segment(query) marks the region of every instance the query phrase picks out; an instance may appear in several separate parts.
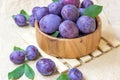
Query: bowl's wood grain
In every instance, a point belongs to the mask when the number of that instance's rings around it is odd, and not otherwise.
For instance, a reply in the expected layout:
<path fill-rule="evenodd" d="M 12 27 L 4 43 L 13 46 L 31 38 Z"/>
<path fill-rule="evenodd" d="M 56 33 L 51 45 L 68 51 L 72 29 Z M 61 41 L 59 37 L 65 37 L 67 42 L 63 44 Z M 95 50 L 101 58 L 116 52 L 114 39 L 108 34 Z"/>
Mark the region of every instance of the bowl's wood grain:
<path fill-rule="evenodd" d="M 97 17 L 97 27 L 96 31 L 92 33 L 82 37 L 71 39 L 63 39 L 55 38 L 46 34 L 41 31 L 40 31 L 37 20 L 35 23 L 36 32 L 36 36 L 37 42 L 39 46 L 42 50 L 48 54 L 56 57 L 69 58 L 79 58 L 81 57 L 89 54 L 95 50 L 96 50 L 99 44 L 101 35 L 101 21 L 99 17 Z"/>

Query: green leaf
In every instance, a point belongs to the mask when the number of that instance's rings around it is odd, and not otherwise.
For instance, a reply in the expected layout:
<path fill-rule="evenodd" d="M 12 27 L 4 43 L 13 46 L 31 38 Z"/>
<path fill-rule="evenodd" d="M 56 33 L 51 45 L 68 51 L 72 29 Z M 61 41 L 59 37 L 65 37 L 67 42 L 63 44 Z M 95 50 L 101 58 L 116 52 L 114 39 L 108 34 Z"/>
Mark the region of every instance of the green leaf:
<path fill-rule="evenodd" d="M 12 15 L 13 20 L 15 16 L 16 15 Z"/>
<path fill-rule="evenodd" d="M 22 65 L 16 68 L 16 69 L 11 72 L 8 73 L 8 79 L 11 80 L 9 79 L 15 80 L 20 78 L 24 73 L 24 65 Z"/>
<path fill-rule="evenodd" d="M 29 20 L 30 17 L 25 10 L 22 9 L 20 12 L 20 14 L 24 15 L 27 20 Z"/>
<path fill-rule="evenodd" d="M 22 49 L 19 47 L 14 46 L 13 50 L 16 51 L 16 50 L 20 50 L 24 51 L 26 50 Z"/>
<path fill-rule="evenodd" d="M 32 68 L 27 64 L 25 64 L 25 73 L 26 77 L 28 77 L 30 79 L 34 79 L 35 74 Z"/>
<path fill-rule="evenodd" d="M 84 15 L 90 16 L 90 17 L 94 18 L 98 16 L 102 10 L 103 6 L 96 5 L 92 5 L 87 8 L 85 10 L 83 14 Z"/>
<path fill-rule="evenodd" d="M 61 74 L 60 75 L 57 79 L 58 80 L 69 80 L 68 74 L 63 73 Z"/>
<path fill-rule="evenodd" d="M 51 0 L 54 2 L 58 2 L 60 0 Z"/>
<path fill-rule="evenodd" d="M 52 34 L 51 35 L 51 36 L 56 37 L 58 36 L 59 32 L 60 31 L 57 31 Z"/>

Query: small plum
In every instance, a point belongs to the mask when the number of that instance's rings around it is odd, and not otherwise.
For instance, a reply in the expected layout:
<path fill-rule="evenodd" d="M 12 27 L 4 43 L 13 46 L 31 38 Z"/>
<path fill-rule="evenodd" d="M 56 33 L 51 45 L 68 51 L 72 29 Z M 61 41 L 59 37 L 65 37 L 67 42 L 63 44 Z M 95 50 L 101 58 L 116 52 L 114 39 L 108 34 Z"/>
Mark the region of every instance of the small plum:
<path fill-rule="evenodd" d="M 93 3 L 91 0 L 83 0 L 81 4 L 82 9 L 83 8 L 86 8 L 94 4 Z"/>
<path fill-rule="evenodd" d="M 13 51 L 10 55 L 10 60 L 15 64 L 21 64 L 25 62 L 25 55 L 24 51 L 20 50 L 16 50 L 18 51 Z"/>
<path fill-rule="evenodd" d="M 76 68 L 74 68 L 70 69 L 70 71 L 68 72 L 68 76 L 70 80 L 83 80 L 83 76 L 81 72 L 81 71 Z"/>
<path fill-rule="evenodd" d="M 56 29 L 57 31 L 62 20 L 58 15 L 52 14 L 51 14 L 44 16 L 39 22 L 39 24 L 40 30 L 44 32 L 45 33 L 51 34 L 52 33 L 56 31 Z"/>
<path fill-rule="evenodd" d="M 43 58 L 41 59 L 36 63 L 36 67 L 37 69 L 42 75 L 47 76 L 52 75 L 56 70 L 56 66 L 54 62 L 50 59 L 47 58 Z"/>
<path fill-rule="evenodd" d="M 77 21 L 77 26 L 78 26 L 80 31 L 83 33 L 87 34 L 95 31 L 96 27 L 96 23 L 95 19 L 92 18 L 88 16 L 81 16 Z"/>
<path fill-rule="evenodd" d="M 77 20 L 79 16 L 79 12 L 77 8 L 78 7 L 73 6 L 75 5 L 67 4 L 69 5 L 65 5 L 62 9 L 61 14 L 63 19 L 68 20 L 76 21 Z"/>
<path fill-rule="evenodd" d="M 29 19 L 29 24 L 33 27 L 34 27 L 35 19 L 33 15 L 31 15 Z"/>
<path fill-rule="evenodd" d="M 35 19 L 38 21 L 40 21 L 41 18 L 48 14 L 49 14 L 49 9 L 46 7 L 41 7 L 37 9 L 34 14 L 33 14 Z"/>
<path fill-rule="evenodd" d="M 27 21 L 24 15 L 20 14 L 18 14 L 14 16 L 15 23 L 19 26 L 21 26 L 22 27 L 27 25 Z"/>
<path fill-rule="evenodd" d="M 81 6 L 80 5 L 80 0 L 60 0 L 58 1 L 64 5 L 71 4 L 77 7 Z"/>
<path fill-rule="evenodd" d="M 32 46 L 34 45 L 29 45 L 26 49 L 26 56 L 28 60 L 36 60 L 39 56 L 39 52 L 37 48 L 38 47 Z"/>
<path fill-rule="evenodd" d="M 69 20 L 65 20 L 65 21 L 61 23 L 59 27 L 60 35 L 64 37 L 65 38 L 74 38 L 79 36 L 79 30 L 76 24 L 73 22 Z"/>
<path fill-rule="evenodd" d="M 62 4 L 58 2 L 51 2 L 53 3 L 49 4 L 48 9 L 49 7 L 49 12 L 53 14 L 60 15 L 61 15 L 61 11 L 63 7 L 63 4 Z"/>
<path fill-rule="evenodd" d="M 39 8 L 40 10 L 40 7 L 39 6 L 35 6 L 32 10 L 32 14 L 34 15 Z"/>

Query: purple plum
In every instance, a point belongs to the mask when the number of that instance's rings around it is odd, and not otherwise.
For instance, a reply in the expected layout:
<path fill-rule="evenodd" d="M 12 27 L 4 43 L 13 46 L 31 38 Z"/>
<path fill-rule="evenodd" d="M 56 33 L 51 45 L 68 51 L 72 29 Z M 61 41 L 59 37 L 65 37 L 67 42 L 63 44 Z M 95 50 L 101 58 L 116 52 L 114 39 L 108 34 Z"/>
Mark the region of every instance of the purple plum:
<path fill-rule="evenodd" d="M 70 80 L 83 80 L 83 76 L 81 72 L 81 71 L 76 68 L 74 68 L 70 69 L 70 71 L 68 72 L 68 76 Z"/>
<path fill-rule="evenodd" d="M 15 64 L 21 64 L 25 62 L 25 52 L 21 50 L 16 50 L 18 51 L 13 51 L 10 55 L 10 60 Z"/>
<path fill-rule="evenodd" d="M 27 21 L 24 15 L 20 14 L 18 14 L 14 16 L 15 23 L 19 26 L 21 26 L 22 27 L 27 25 Z"/>
<path fill-rule="evenodd" d="M 39 6 L 35 6 L 32 10 L 32 14 L 34 15 L 39 8 L 40 10 L 40 7 Z"/>
<path fill-rule="evenodd" d="M 73 22 L 69 20 L 65 20 L 65 21 L 61 23 L 59 27 L 60 35 L 61 35 L 65 38 L 74 38 L 79 36 L 79 30 L 76 24 Z"/>
<path fill-rule="evenodd" d="M 49 7 L 49 12 L 53 14 L 60 15 L 61 15 L 61 11 L 63 7 L 63 4 L 62 4 L 58 2 L 51 2 L 53 3 L 49 4 L 48 9 Z"/>
<path fill-rule="evenodd" d="M 34 17 L 37 21 L 41 21 L 39 20 L 46 15 L 50 14 L 49 13 L 49 9 L 46 7 L 41 7 L 37 9 L 33 15 L 34 15 Z"/>
<path fill-rule="evenodd" d="M 29 19 L 29 24 L 33 27 L 34 27 L 35 21 L 35 19 L 33 15 L 31 15 Z"/>
<path fill-rule="evenodd" d="M 58 15 L 52 14 L 51 14 L 44 16 L 39 22 L 39 24 L 40 30 L 44 32 L 45 33 L 51 34 L 52 33 L 56 31 L 56 29 L 57 31 L 62 20 Z"/>
<path fill-rule="evenodd" d="M 83 0 L 81 4 L 82 9 L 83 8 L 86 8 L 94 4 L 93 3 L 91 0 Z"/>
<path fill-rule="evenodd" d="M 79 17 L 79 12 L 77 8 L 78 7 L 73 6 L 75 5 L 67 4 L 69 5 L 65 5 L 62 9 L 61 14 L 63 19 L 68 20 L 76 21 Z"/>
<path fill-rule="evenodd" d="M 33 46 L 34 45 L 29 45 L 26 49 L 26 56 L 28 60 L 36 60 L 40 55 L 38 50 L 37 47 Z"/>
<path fill-rule="evenodd" d="M 37 69 L 42 75 L 47 76 L 52 75 L 56 70 L 56 66 L 54 62 L 50 59 L 47 58 L 43 58 L 41 59 L 36 63 L 36 67 Z"/>
<path fill-rule="evenodd" d="M 86 33 L 87 34 L 95 31 L 96 27 L 96 23 L 95 19 L 92 18 L 88 16 L 81 16 L 77 21 L 77 25 L 79 28 L 79 29 L 82 33 Z"/>
<path fill-rule="evenodd" d="M 60 0 L 58 1 L 64 5 L 69 4 L 75 5 L 73 6 L 79 7 L 80 5 L 80 0 Z"/>

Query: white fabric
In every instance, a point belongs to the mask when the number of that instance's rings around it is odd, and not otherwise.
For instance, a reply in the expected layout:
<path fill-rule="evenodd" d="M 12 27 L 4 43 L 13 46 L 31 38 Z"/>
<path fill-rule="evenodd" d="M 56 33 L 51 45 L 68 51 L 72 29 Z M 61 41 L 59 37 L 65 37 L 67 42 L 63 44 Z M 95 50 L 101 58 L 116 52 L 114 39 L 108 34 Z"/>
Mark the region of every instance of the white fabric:
<path fill-rule="evenodd" d="M 21 33 L 26 31 L 29 30 L 29 27 L 27 27 L 24 29 L 20 28 L 16 25 L 11 17 L 12 15 L 17 14 L 18 14 L 21 9 L 22 9 L 26 10 L 30 15 L 31 13 L 31 11 L 34 6 L 46 6 L 52 1 L 50 0 L 0 0 L 0 80 L 8 80 L 8 76 L 7 78 L 8 73 L 17 67 L 17 65 L 12 64 L 9 59 L 9 56 L 13 49 L 14 44 L 15 45 L 21 47 L 25 49 L 25 48 L 27 45 L 24 40 L 20 37 L 18 36 L 16 32 L 21 32 Z M 79 67 L 79 68 L 83 73 L 83 77 L 84 75 L 85 80 L 119 80 L 120 78 L 120 47 L 118 47 L 110 52 L 101 56 L 101 57 L 95 59 L 88 63 L 84 64 L 84 65 Z M 108 13 L 106 13 L 109 18 L 110 20 L 111 18 L 110 22 L 112 22 L 112 20 L 117 21 L 115 20 L 120 20 L 120 19 L 120 17 L 117 17 L 115 18 L 117 19 L 112 19 L 116 16 L 120 16 L 119 14 L 115 14 L 117 13 L 115 12 L 119 10 L 113 11 L 111 11 L 111 9 L 113 7 L 115 8 L 112 10 L 117 9 L 119 8 L 119 0 L 99 0 L 101 4 L 106 4 L 104 3 L 109 2 L 109 4 L 107 7 L 105 7 L 105 9 L 109 10 Z M 57 73 L 53 74 L 55 75 L 45 77 L 40 75 L 36 69 L 36 61 L 32 61 L 28 63 L 31 65 L 34 70 L 36 75 L 34 80 L 56 80 L 59 74 Z M 118 35 L 120 31 L 120 27 L 118 24 L 116 28 L 117 33 Z M 23 77 L 18 80 L 29 80 L 24 75 Z M 113 1 L 116 1 L 116 5 L 113 4 Z M 110 7 L 109 9 L 109 6 L 110 5 L 114 5 Z M 113 12 L 112 14 L 110 13 Z M 116 6 L 117 4 L 118 6 Z M 106 12 L 108 11 L 104 11 Z M 119 24 L 119 21 L 118 22 Z"/>

